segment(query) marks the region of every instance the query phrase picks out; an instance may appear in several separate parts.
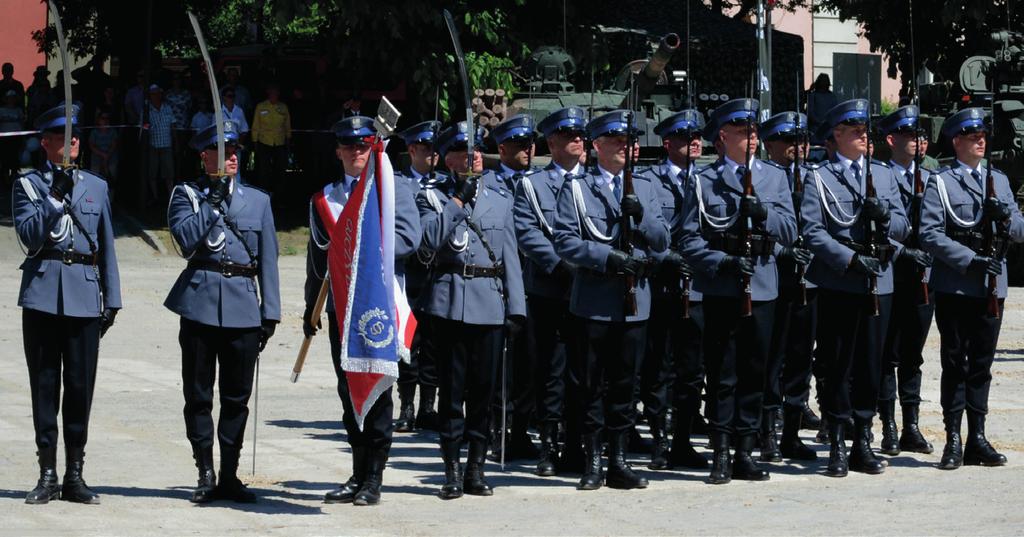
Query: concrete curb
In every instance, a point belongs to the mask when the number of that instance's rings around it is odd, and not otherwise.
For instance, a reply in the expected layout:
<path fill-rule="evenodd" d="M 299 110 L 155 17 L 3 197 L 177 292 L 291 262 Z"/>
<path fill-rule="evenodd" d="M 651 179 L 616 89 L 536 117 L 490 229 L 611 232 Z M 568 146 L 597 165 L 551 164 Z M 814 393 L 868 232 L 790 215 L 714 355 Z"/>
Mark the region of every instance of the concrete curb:
<path fill-rule="evenodd" d="M 136 236 L 161 255 L 167 255 L 168 253 L 161 240 L 153 233 L 144 227 L 138 220 L 131 216 L 126 214 L 121 214 L 116 217 L 121 220 L 130 233 Z"/>

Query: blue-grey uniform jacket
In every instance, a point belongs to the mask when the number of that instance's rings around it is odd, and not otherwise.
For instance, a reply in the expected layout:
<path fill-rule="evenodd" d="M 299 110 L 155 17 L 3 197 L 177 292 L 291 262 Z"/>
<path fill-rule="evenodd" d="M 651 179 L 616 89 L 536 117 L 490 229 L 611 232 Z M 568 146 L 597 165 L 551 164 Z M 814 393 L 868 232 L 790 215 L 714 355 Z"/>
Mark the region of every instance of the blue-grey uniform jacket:
<path fill-rule="evenodd" d="M 95 265 L 40 259 L 39 254 L 51 251 L 67 251 L 71 249 L 80 254 L 91 254 L 88 240 L 79 228 L 64 216 L 64 209 L 49 194 L 52 177 L 49 164 L 45 164 L 43 169 L 32 170 L 17 178 L 13 186 L 13 216 L 18 239 L 28 251 L 28 256 L 19 268 L 23 271 L 18 306 L 51 314 L 73 317 L 99 317 L 105 308 L 118 309 L 122 307 L 119 278 L 107 185 L 104 180 L 84 170 L 75 170 L 75 184 L 71 198 L 71 210 L 97 247 Z"/>
<path fill-rule="evenodd" d="M 739 205 L 743 195 L 743 177 L 737 176 L 733 167 L 724 159 L 704 167 L 696 173 L 692 188 L 687 188 L 685 205 L 686 213 L 682 221 L 681 250 L 695 270 L 694 287 L 705 296 L 740 297 L 744 291 L 739 275 L 719 275 L 720 264 L 727 254 L 709 247 L 709 240 L 723 232 L 712 229 L 709 218 L 719 220 L 723 226 L 732 221 L 723 233 L 743 237 L 746 232 L 746 219 L 739 216 Z M 790 246 L 796 238 L 796 226 L 790 191 L 784 171 L 777 167 L 753 158 L 751 168 L 752 190 L 767 209 L 767 219 L 761 224 L 756 224 L 755 234 L 768 235 L 776 244 L 776 253 L 779 245 Z M 754 266 L 755 272 L 751 279 L 751 298 L 755 301 L 768 301 L 777 299 L 779 282 L 774 254 L 756 256 Z"/>
<path fill-rule="evenodd" d="M 793 193 L 795 177 L 793 171 L 793 165 L 788 166 L 769 160 L 763 162 L 781 169 L 786 175 L 787 183 L 797 223 L 797 236 L 800 237 L 803 223 L 802 215 L 798 213 L 801 209 L 800 204 L 800 198 L 794 197 Z M 779 275 L 780 287 L 797 287 L 800 283 L 798 266 L 790 260 L 776 258 Z M 807 275 L 808 265 L 805 269 L 803 283 L 808 290 L 818 287 Z M 801 165 L 800 175 L 802 186 L 804 178 L 809 172 L 806 162 Z M 781 250 L 781 246 L 777 244 L 776 254 Z"/>
<path fill-rule="evenodd" d="M 686 205 L 686 191 L 693 186 L 683 182 L 686 174 L 681 168 L 676 167 L 666 161 L 647 169 L 643 175 L 650 179 L 658 198 L 663 218 L 670 228 L 672 247 L 681 253 L 678 246 L 682 244 L 683 221 Z M 682 278 L 671 278 L 674 288 L 670 289 L 667 284 L 669 278 L 661 275 L 655 279 L 655 293 L 666 292 L 678 292 L 682 287 Z M 689 298 L 690 302 L 697 302 L 702 300 L 702 293 L 694 288 L 691 282 Z M 652 257 L 661 262 L 669 251 L 652 253 Z M 695 163 L 691 163 L 691 174 L 690 181 L 694 180 L 694 174 L 697 168 Z"/>
<path fill-rule="evenodd" d="M 435 267 L 431 272 L 429 282 L 418 298 L 418 309 L 435 316 L 474 325 L 503 325 L 507 316 L 526 316 L 522 272 L 514 228 L 511 193 L 500 185 L 493 172 L 485 172 L 480 178 L 475 202 L 459 207 L 451 196 L 454 180 L 433 184 L 418 194 L 417 201 L 423 234 L 422 251 L 431 257 Z M 480 237 L 468 226 L 467 217 L 478 225 L 496 259 L 505 268 L 501 277 L 467 277 L 436 267 L 469 265 L 486 269 L 494 266 Z"/>
<path fill-rule="evenodd" d="M 870 291 L 869 278 L 848 268 L 855 254 L 853 248 L 839 241 L 852 241 L 859 244 L 865 243 L 867 234 L 865 221 L 859 217 L 865 194 L 865 178 L 858 183 L 852 172 L 837 159 L 818 166 L 809 166 L 805 178 L 802 211 L 804 245 L 813 252 L 815 257 L 808 269 L 808 276 L 821 288 L 867 295 Z M 909 224 L 900 196 L 896 177 L 890 168 L 873 160 L 870 165 L 877 198 L 889 208 L 890 216 L 888 232 L 889 244 L 905 240 L 909 232 Z M 878 294 L 893 293 L 893 275 L 892 262 L 882 264 L 882 273 L 877 278 Z"/>
<path fill-rule="evenodd" d="M 513 207 L 516 234 L 521 252 L 525 255 L 524 274 L 524 286 L 527 293 L 548 298 L 569 298 L 572 276 L 570 271 L 555 270 L 561 260 L 554 246 L 554 227 L 557 211 L 557 196 L 565 180 L 563 173 L 553 162 L 543 169 L 522 178 L 517 185 Z"/>
<path fill-rule="evenodd" d="M 948 235 L 952 232 L 972 229 L 959 224 L 974 224 L 977 232 L 982 233 L 980 225 L 985 192 L 985 168 L 979 169 L 980 181 L 975 180 L 964 165 L 958 164 L 956 168 L 944 168 L 930 177 L 924 196 L 920 237 L 921 247 L 935 257 L 929 287 L 937 292 L 977 297 L 987 297 L 987 278 L 984 274 L 967 273 L 967 268 L 977 253 Z M 1005 230 L 1006 238 L 1014 242 L 1021 242 L 1024 238 L 1024 223 L 1006 175 L 992 168 L 996 196 L 1003 203 L 1009 206 L 1012 212 L 1011 222 Z M 1004 259 L 1002 274 L 997 278 L 998 296 L 1005 299 L 1007 292 L 1007 265 Z M 943 196 L 948 200 L 948 204 L 943 201 Z M 940 193 L 944 188 L 945 196 Z"/>
<path fill-rule="evenodd" d="M 892 171 L 896 179 L 901 201 L 908 220 L 908 236 L 903 243 L 895 243 L 897 258 L 904 247 L 921 247 L 910 243 L 914 232 L 915 218 L 913 212 L 914 194 L 913 163 L 908 171 L 891 160 L 887 165 Z M 894 270 L 894 279 L 898 286 L 904 281 L 911 282 L 929 281 L 931 269 L 926 268 L 923 279 L 917 268 L 911 263 L 895 263 Z M 935 172 L 921 167 L 922 183 L 927 186 L 930 176 Z"/>
<path fill-rule="evenodd" d="M 401 264 L 405 279 L 406 288 L 410 296 L 410 305 L 422 288 L 426 285 L 428 269 L 420 259 L 418 255 L 410 255 L 405 258 L 405 262 Z M 410 168 L 400 172 L 396 172 L 396 182 L 403 180 L 406 184 L 411 206 L 415 209 L 415 198 L 418 192 L 427 186 L 430 182 L 446 180 L 444 174 L 434 171 L 434 179 L 430 180 L 425 176 L 417 174 Z M 407 216 L 402 214 L 402 218 L 410 218 L 414 221 L 418 231 L 416 241 L 419 246 L 422 233 L 420 228 L 418 211 L 414 210 Z M 396 272 L 400 268 L 396 266 Z"/>
<path fill-rule="evenodd" d="M 554 231 L 556 251 L 564 260 L 577 267 L 570 297 L 570 312 L 579 317 L 600 321 L 628 322 L 645 321 L 649 318 L 651 302 L 650 284 L 647 277 L 636 278 L 636 296 L 637 313 L 627 317 L 624 310 L 624 298 L 627 291 L 624 276 L 607 273 L 607 259 L 612 249 L 621 249 L 619 241 L 622 216 L 620 205 L 600 170 L 592 171 L 565 181 L 559 193 Z M 670 232 L 661 212 L 657 195 L 649 179 L 637 174 L 633 178 L 634 193 L 641 202 L 644 212 L 641 222 L 635 227 L 633 235 L 633 258 L 648 261 L 653 254 L 666 251 L 670 243 Z"/>
<path fill-rule="evenodd" d="M 404 260 L 419 248 L 422 233 L 413 195 L 413 184 L 397 175 L 394 183 L 395 205 L 395 229 L 394 252 L 395 260 L 394 269 L 400 285 L 404 285 Z M 307 247 L 306 278 L 304 291 L 305 305 L 310 309 L 314 304 L 323 281 L 327 274 L 327 255 L 330 242 L 329 230 L 311 200 L 309 207 L 311 237 Z M 338 215 L 349 197 L 349 189 L 354 188 L 356 178 L 350 177 L 325 186 L 323 190 L 328 199 L 337 205 Z M 333 293 L 328 293 L 328 299 L 325 307 L 325 311 L 334 311 Z M 352 183 L 347 190 L 344 186 L 346 182 Z"/>
<path fill-rule="evenodd" d="M 164 303 L 165 307 L 187 319 L 206 325 L 229 328 L 249 328 L 261 326 L 262 321 L 281 321 L 281 313 L 278 264 L 278 244 L 269 195 L 256 188 L 233 180 L 229 197 L 225 202 L 228 219 L 234 223 L 241 237 L 237 236 L 228 226 L 223 215 L 206 201 L 207 196 L 202 181 L 175 186 L 168 208 L 168 221 L 171 234 L 185 258 L 192 262 L 222 263 L 227 262 L 240 265 L 257 264 L 256 278 L 239 275 L 227 276 L 220 271 L 187 267 L 177 279 Z M 245 241 L 255 259 L 251 259 L 241 241 Z"/>

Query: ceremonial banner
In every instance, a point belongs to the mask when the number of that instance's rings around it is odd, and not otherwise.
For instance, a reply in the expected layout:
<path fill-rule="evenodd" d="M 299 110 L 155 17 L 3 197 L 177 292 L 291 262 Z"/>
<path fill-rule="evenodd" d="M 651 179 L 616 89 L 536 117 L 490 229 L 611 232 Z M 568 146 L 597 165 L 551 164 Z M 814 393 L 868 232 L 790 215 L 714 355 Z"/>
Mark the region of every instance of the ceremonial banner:
<path fill-rule="evenodd" d="M 328 264 L 332 296 L 340 335 L 341 365 L 346 374 L 350 395 L 358 424 L 361 429 L 365 416 L 380 395 L 393 385 L 398 376 L 398 360 L 404 356 L 407 360 L 416 323 L 402 289 L 394 275 L 394 172 L 382 142 L 375 142 L 369 160 L 336 221 L 322 193 L 317 198 L 315 205 L 330 233 Z"/>

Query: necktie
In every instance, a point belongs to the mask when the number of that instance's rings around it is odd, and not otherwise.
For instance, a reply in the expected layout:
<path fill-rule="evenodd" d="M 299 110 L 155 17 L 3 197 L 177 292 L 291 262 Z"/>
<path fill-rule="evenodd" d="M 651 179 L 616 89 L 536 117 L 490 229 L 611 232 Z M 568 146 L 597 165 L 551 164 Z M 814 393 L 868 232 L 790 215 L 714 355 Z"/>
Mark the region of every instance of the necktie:
<path fill-rule="evenodd" d="M 743 181 L 747 170 L 747 166 L 741 165 L 736 168 L 735 176 L 741 181 Z"/>
<path fill-rule="evenodd" d="M 914 183 L 914 174 L 909 170 L 908 169 L 905 173 L 906 178 L 910 186 L 913 187 Z"/>
<path fill-rule="evenodd" d="M 853 172 L 855 180 L 859 188 L 861 182 L 861 167 L 858 162 L 854 161 L 850 163 L 850 167 Z"/>
<path fill-rule="evenodd" d="M 613 195 L 617 201 L 621 201 L 621 177 L 617 176 L 613 177 L 612 187 Z"/>
<path fill-rule="evenodd" d="M 984 189 L 982 182 L 980 173 L 976 170 L 972 170 L 971 175 L 977 183 L 980 189 L 983 191 Z"/>

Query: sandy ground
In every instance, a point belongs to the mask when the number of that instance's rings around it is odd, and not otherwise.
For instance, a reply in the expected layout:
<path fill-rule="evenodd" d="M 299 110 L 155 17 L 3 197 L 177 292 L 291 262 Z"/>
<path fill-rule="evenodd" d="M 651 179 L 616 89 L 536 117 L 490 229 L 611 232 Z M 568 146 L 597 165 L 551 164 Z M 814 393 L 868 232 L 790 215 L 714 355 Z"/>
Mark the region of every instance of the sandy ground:
<path fill-rule="evenodd" d="M 86 470 L 87 481 L 102 495 L 102 506 L 82 506 L 58 501 L 45 506 L 25 506 L 23 496 L 37 480 L 26 369 L 23 358 L 20 313 L 16 305 L 21 255 L 10 227 L 0 227 L 0 450 L 0 535 L 442 534 L 449 535 L 520 534 L 947 534 L 1020 534 L 1024 525 L 1024 492 L 1024 291 L 1012 289 L 994 371 L 988 436 L 1011 460 L 1006 468 L 971 467 L 948 473 L 934 469 L 939 454 L 895 456 L 884 476 L 822 477 L 823 461 L 805 466 L 773 463 L 771 482 L 709 486 L 703 473 L 642 471 L 652 483 L 645 491 L 575 491 L 575 477 L 538 478 L 528 466 L 488 467 L 495 496 L 444 502 L 436 497 L 443 473 L 434 434 L 397 435 L 385 479 L 383 504 L 373 508 L 321 504 L 322 494 L 347 477 L 351 466 L 325 337 L 317 337 L 302 380 L 292 385 L 288 376 L 301 339 L 303 258 L 282 257 L 281 268 L 284 321 L 263 356 L 260 381 L 256 475 L 250 477 L 254 418 L 250 422 L 243 458 L 244 477 L 261 498 L 252 506 L 219 503 L 195 507 L 187 501 L 196 473 L 184 433 L 176 317 L 161 304 L 184 261 L 156 254 L 134 237 L 117 239 L 125 308 L 102 345 Z M 938 335 L 934 328 L 927 347 L 922 419 L 925 432 L 941 452 L 942 430 L 938 398 Z"/>

